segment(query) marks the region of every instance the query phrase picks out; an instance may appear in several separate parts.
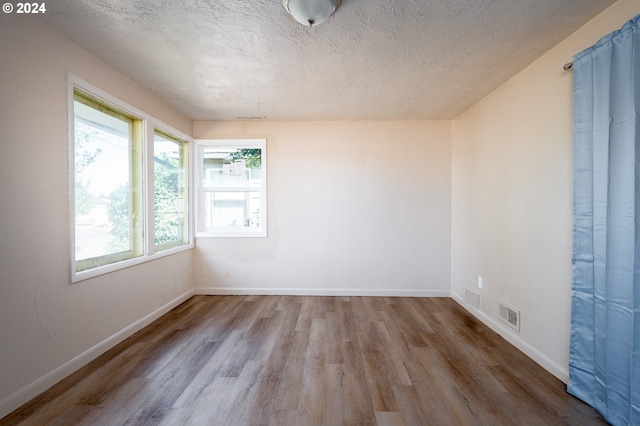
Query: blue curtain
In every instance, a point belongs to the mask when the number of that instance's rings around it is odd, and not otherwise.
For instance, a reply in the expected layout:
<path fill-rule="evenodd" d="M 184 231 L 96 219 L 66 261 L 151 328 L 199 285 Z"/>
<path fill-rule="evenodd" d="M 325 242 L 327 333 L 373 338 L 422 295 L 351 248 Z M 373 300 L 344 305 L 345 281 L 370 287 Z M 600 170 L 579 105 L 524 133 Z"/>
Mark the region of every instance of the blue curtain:
<path fill-rule="evenodd" d="M 571 330 L 568 391 L 597 409 L 612 425 L 640 425 L 640 28 L 640 14 L 617 31 L 604 37 L 596 45 L 574 56 L 573 77 L 574 120 L 573 175 L 574 183 L 573 206 L 573 272 Z"/>

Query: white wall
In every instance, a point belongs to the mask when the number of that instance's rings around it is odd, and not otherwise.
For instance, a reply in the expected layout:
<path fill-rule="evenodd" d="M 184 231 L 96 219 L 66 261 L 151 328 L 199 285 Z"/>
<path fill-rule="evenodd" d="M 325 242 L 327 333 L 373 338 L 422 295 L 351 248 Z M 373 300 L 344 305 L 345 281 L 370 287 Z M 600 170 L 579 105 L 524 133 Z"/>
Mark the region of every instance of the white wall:
<path fill-rule="evenodd" d="M 160 102 L 153 96 L 88 53 L 42 24 L 36 17 L 0 14 L 0 418 L 45 389 L 100 352 L 149 320 L 149 315 L 157 314 L 192 293 L 192 252 L 188 251 L 90 280 L 71 285 L 69 279 L 69 234 L 67 155 L 67 72 L 72 73 L 186 133 L 191 134 L 191 121 Z M 108 344 L 89 350 L 109 338 Z"/>
<path fill-rule="evenodd" d="M 562 69 L 563 64 L 571 61 L 573 55 L 593 44 L 604 35 L 619 28 L 628 20 L 640 12 L 640 3 L 635 0 L 620 0 L 457 119 L 453 128 L 452 203 L 452 295 L 459 300 L 463 299 L 465 286 L 481 293 L 481 311 L 470 309 L 522 350 L 564 381 L 568 378 L 571 282 L 572 200 L 571 164 L 572 136 L 572 74 Z M 517 334 L 497 321 L 497 302 L 499 298 L 521 309 L 521 333 Z M 478 274 L 484 277 L 484 288 L 480 290 L 476 287 Z"/>
<path fill-rule="evenodd" d="M 237 239 L 197 238 L 194 266 L 196 293 L 343 294 L 448 296 L 450 289 L 450 177 L 451 171 L 450 122 L 194 122 L 194 138 L 266 138 L 268 157 L 268 238 Z"/>

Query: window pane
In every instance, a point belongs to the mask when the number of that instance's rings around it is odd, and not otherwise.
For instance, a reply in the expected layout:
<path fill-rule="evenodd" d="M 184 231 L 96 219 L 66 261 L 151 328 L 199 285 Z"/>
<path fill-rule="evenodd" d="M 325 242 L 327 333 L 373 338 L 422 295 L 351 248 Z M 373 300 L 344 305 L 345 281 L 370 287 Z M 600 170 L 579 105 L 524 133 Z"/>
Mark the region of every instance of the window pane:
<path fill-rule="evenodd" d="M 133 249 L 132 178 L 131 174 L 133 121 L 97 104 L 93 106 L 93 102 L 76 96 L 74 103 L 75 201 L 75 253 L 76 261 L 95 258 L 122 252 L 129 252 Z M 78 271 L 95 265 L 77 266 Z"/>
<path fill-rule="evenodd" d="M 266 139 L 253 139 L 223 140 L 196 140 L 197 172 L 197 212 L 196 237 L 267 237 L 267 154 Z"/>
<path fill-rule="evenodd" d="M 187 221 L 188 197 L 187 144 L 169 137 L 159 132 L 155 132 L 154 141 L 154 194 L 155 228 L 155 246 L 163 245 L 167 248 L 188 243 L 188 225 Z"/>
<path fill-rule="evenodd" d="M 204 148 L 203 153 L 203 181 L 202 183 L 204 187 L 230 187 L 235 188 L 260 187 L 262 183 L 262 171 L 261 166 L 262 150 L 259 148 L 231 149 L 219 148 Z"/>
<path fill-rule="evenodd" d="M 207 228 L 215 227 L 220 228 L 259 228 L 260 208 L 260 192 L 220 192 L 210 191 L 205 193 L 205 223 Z"/>

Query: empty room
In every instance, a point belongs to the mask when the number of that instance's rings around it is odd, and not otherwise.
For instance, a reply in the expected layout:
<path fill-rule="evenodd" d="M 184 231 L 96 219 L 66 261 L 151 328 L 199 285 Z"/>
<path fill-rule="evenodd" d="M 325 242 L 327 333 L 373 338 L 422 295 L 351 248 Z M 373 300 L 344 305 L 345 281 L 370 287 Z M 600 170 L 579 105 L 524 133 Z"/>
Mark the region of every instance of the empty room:
<path fill-rule="evenodd" d="M 640 149 L 640 3 L 636 0 L 240 0 L 229 2 L 218 0 L 50 0 L 28 3 L 6 0 L 0 22 L 0 425 L 309 425 L 640 424 L 640 213 Z"/>

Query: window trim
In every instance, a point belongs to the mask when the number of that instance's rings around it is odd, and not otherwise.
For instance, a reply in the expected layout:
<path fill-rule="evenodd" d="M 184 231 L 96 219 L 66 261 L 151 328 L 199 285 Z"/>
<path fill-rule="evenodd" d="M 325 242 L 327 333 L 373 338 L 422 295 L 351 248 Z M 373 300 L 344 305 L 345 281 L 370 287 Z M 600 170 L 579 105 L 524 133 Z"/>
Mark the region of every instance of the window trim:
<path fill-rule="evenodd" d="M 195 139 L 195 167 L 196 185 L 195 189 L 196 195 L 196 209 L 195 213 L 196 225 L 196 229 L 195 234 L 196 238 L 205 237 L 240 238 L 266 238 L 268 226 L 267 217 L 268 204 L 267 193 L 267 179 L 268 174 L 267 163 L 267 142 L 266 138 L 258 138 L 254 139 Z M 262 183 L 259 190 L 261 203 L 260 204 L 260 227 L 256 229 L 247 228 L 245 229 L 208 229 L 204 228 L 204 198 L 205 192 L 202 184 L 203 180 L 203 157 L 204 149 L 209 147 L 235 149 L 233 148 L 260 148 L 262 151 L 261 157 Z M 239 192 L 251 192 L 247 191 L 239 190 Z"/>
<path fill-rule="evenodd" d="M 154 193 L 153 143 L 155 130 L 168 134 L 187 143 L 189 154 L 193 152 L 193 138 L 156 118 L 70 73 L 67 80 L 67 107 L 68 185 L 69 191 L 68 200 L 69 218 L 70 282 L 74 283 L 191 249 L 194 247 L 194 226 L 193 207 L 194 203 L 193 168 L 193 155 L 189 155 L 187 160 L 188 196 L 188 243 L 163 250 L 155 246 Z M 133 117 L 141 122 L 142 143 L 141 150 L 142 159 L 141 168 L 138 172 L 142 174 L 142 199 L 143 230 L 142 253 L 138 256 L 79 271 L 76 270 L 78 263 L 75 258 L 75 145 L 74 94 L 76 90 L 97 101 Z"/>

